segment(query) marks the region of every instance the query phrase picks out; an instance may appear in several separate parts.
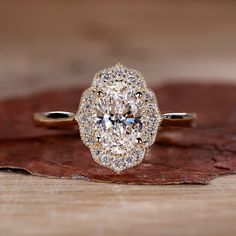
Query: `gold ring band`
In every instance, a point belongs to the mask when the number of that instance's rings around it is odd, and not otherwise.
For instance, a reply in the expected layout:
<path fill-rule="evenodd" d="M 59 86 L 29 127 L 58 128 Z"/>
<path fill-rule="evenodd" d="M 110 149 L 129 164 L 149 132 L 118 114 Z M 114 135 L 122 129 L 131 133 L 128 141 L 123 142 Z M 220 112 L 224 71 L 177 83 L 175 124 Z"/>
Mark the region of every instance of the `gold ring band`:
<path fill-rule="evenodd" d="M 134 69 L 126 67 L 119 63 L 114 66 L 100 71 L 95 76 L 92 85 L 84 91 L 80 100 L 80 105 L 77 113 L 62 111 L 43 112 L 34 114 L 34 121 L 35 125 L 48 128 L 69 129 L 75 129 L 79 131 L 81 140 L 90 150 L 93 159 L 100 165 L 109 168 L 118 173 L 135 166 L 141 163 L 145 157 L 147 151 L 156 140 L 159 127 L 173 128 L 174 127 L 193 127 L 196 120 L 196 113 L 169 113 L 161 114 L 155 94 L 152 90 L 148 88 L 142 74 Z"/>

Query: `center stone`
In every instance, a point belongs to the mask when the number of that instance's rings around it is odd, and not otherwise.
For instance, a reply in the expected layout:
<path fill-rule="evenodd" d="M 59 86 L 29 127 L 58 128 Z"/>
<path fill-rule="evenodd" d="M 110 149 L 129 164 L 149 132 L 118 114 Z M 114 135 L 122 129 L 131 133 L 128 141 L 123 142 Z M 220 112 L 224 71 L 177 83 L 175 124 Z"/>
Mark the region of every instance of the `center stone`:
<path fill-rule="evenodd" d="M 96 109 L 95 116 L 95 133 L 96 137 L 101 143 L 102 147 L 106 150 L 118 155 L 123 154 L 128 152 L 135 147 L 138 138 L 140 138 L 140 133 L 142 129 L 141 115 L 140 108 L 137 103 L 137 99 L 134 95 L 130 95 L 131 91 L 127 88 L 122 88 L 121 90 L 117 90 L 110 89 L 104 94 L 98 96 L 95 102 Z"/>

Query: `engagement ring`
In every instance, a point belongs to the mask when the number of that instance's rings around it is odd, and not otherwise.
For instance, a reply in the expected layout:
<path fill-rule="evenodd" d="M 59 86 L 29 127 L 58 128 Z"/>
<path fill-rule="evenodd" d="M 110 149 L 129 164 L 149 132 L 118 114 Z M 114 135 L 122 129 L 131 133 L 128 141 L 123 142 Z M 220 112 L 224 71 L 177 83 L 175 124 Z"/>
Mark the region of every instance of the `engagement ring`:
<path fill-rule="evenodd" d="M 100 165 L 111 169 L 117 173 L 119 173 L 129 168 L 136 166 L 144 160 L 146 152 L 156 140 L 157 133 L 160 126 L 175 127 L 192 127 L 196 118 L 196 113 L 171 113 L 161 114 L 158 105 L 154 92 L 146 86 L 145 80 L 141 73 L 136 70 L 117 63 L 116 65 L 99 71 L 95 76 L 91 87 L 84 91 L 81 98 L 79 108 L 77 113 L 61 111 L 57 111 L 38 113 L 34 114 L 34 120 L 36 125 L 54 128 L 62 127 L 79 127 L 80 136 L 82 141 L 90 150 L 93 159 Z"/>

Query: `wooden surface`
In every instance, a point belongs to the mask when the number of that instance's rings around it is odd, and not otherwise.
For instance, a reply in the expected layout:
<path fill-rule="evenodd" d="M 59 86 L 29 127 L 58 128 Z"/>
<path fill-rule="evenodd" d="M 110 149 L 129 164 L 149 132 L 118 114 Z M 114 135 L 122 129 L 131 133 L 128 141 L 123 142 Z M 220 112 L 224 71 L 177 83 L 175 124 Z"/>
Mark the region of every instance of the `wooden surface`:
<path fill-rule="evenodd" d="M 89 0 L 83 1 L 67 0 L 49 1 L 51 0 L 38 1 L 0 0 L 0 85 L 2 89 L 0 97 L 8 97 L 14 94 L 22 94 L 50 88 L 70 86 L 81 84 L 89 84 L 95 73 L 100 69 L 113 64 L 118 60 L 141 71 L 149 83 L 160 83 L 179 80 L 197 79 L 203 81 L 215 80 L 235 81 L 236 69 L 235 65 L 236 57 L 236 2 L 231 0 L 204 0 L 200 1 L 188 0 L 170 0 L 166 1 L 156 0 L 130 0 L 111 1 L 107 0 Z"/>
<path fill-rule="evenodd" d="M 155 236 L 157 235 L 196 236 L 200 235 L 205 236 L 220 236 L 224 235 L 231 236 L 235 235 L 236 229 L 235 218 L 236 200 L 235 202 L 236 190 L 236 176 L 230 176 L 213 180 L 210 185 L 204 186 L 193 185 L 167 186 L 132 186 L 122 185 L 93 183 L 81 180 L 63 180 L 42 178 L 9 173 L 0 173 L 0 229 L 1 235 L 53 235 L 57 236 L 64 235 L 151 235 Z"/>
<path fill-rule="evenodd" d="M 201 78 L 202 81 L 219 80 L 235 81 L 236 75 L 236 27 L 236 3 L 230 0 L 222 1 L 218 0 L 194 1 L 185 0 L 177 1 L 136 1 L 135 7 L 133 2 L 121 1 L 114 3 L 106 0 L 98 1 L 21 1 L 0 1 L 0 97 L 25 94 L 50 88 L 70 86 L 77 84 L 88 84 L 97 70 L 114 63 L 117 59 L 142 71 L 150 83 L 157 83 L 186 78 Z M 13 235 L 106 235 L 148 235 L 211 236 L 236 236 L 236 176 L 218 178 L 205 186 L 190 185 L 172 186 L 131 186 L 108 184 L 89 183 L 85 181 L 49 179 L 9 173 L 0 173 L 0 235 Z"/>

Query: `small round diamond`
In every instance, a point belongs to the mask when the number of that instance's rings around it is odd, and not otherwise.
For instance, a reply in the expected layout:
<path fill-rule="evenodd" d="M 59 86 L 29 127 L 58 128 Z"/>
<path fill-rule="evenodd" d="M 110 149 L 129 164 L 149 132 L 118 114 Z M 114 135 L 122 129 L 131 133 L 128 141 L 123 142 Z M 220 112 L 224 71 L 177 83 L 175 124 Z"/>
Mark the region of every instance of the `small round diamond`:
<path fill-rule="evenodd" d="M 100 158 L 101 163 L 104 165 L 108 165 L 109 164 L 110 158 L 106 155 L 102 155 Z"/>
<path fill-rule="evenodd" d="M 126 168 L 124 164 L 126 164 L 120 159 L 116 159 L 114 160 L 113 161 L 111 167 L 111 168 L 117 172 L 118 173 L 125 169 Z"/>
<path fill-rule="evenodd" d="M 135 161 L 135 158 L 131 155 L 127 156 L 124 160 L 124 161 L 127 167 L 132 166 Z"/>

